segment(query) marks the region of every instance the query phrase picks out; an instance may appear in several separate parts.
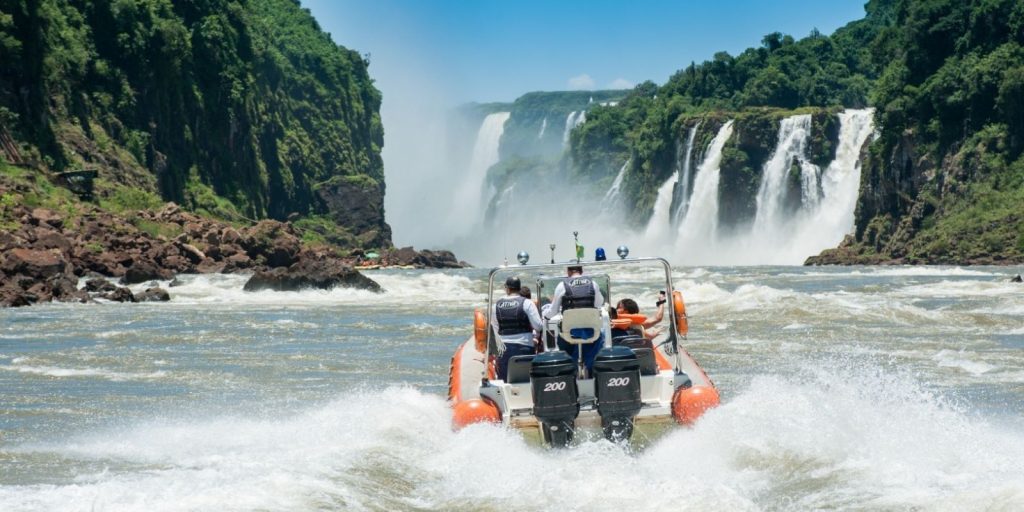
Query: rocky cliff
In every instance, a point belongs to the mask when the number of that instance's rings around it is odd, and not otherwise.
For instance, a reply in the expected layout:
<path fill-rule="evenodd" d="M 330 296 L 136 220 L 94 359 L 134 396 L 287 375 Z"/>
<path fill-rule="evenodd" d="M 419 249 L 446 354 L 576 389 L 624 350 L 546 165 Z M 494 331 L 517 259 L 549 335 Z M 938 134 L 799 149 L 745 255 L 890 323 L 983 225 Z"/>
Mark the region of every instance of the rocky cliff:
<path fill-rule="evenodd" d="M 383 215 L 384 180 L 380 151 L 384 138 L 379 113 L 381 97 L 369 76 L 367 58 L 335 44 L 297 0 L 214 0 L 210 2 L 15 0 L 0 3 L 0 136 L 6 142 L 0 156 L 12 163 L 28 162 L 38 168 L 56 172 L 83 168 L 98 169 L 97 194 L 102 198 L 117 194 L 119 186 L 151 192 L 195 211 L 231 219 L 318 217 L 336 220 L 352 245 L 370 248 L 390 246 L 390 232 Z M 349 204 L 358 205 L 358 215 L 349 212 Z"/>

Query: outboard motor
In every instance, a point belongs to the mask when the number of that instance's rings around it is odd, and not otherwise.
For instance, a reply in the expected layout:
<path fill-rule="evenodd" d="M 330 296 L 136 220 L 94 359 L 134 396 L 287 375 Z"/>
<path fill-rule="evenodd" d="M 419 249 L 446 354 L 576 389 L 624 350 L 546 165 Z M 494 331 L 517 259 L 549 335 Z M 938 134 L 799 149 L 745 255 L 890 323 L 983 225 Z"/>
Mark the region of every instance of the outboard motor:
<path fill-rule="evenodd" d="M 598 412 L 602 419 L 602 427 L 606 438 L 614 442 L 630 439 L 633 431 L 634 418 L 642 408 L 639 363 L 634 351 L 621 345 L 603 349 L 597 354 L 593 367 Z"/>
<path fill-rule="evenodd" d="M 532 395 L 534 401 L 533 414 L 541 423 L 544 441 L 555 447 L 566 447 L 573 439 L 575 420 L 579 413 L 579 396 L 576 378 L 577 367 L 573 359 L 563 351 L 552 351 L 536 355 L 532 361 L 530 371 Z"/>

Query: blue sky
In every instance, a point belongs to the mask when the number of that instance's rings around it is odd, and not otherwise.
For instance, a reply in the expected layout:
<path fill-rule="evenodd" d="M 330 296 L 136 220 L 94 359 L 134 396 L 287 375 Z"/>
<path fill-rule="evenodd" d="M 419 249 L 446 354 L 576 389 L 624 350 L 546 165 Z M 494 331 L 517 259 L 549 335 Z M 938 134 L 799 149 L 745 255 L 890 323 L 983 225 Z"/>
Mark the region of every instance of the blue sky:
<path fill-rule="evenodd" d="M 302 0 L 337 43 L 371 56 L 370 74 L 377 80 L 387 102 L 389 93 L 404 94 L 418 83 L 452 104 L 468 101 L 507 101 L 532 90 L 598 89 L 634 84 L 650 79 L 663 84 L 672 73 L 694 61 L 700 62 L 723 50 L 735 55 L 745 48 L 758 45 L 762 36 L 775 30 L 803 38 L 815 27 L 826 35 L 848 22 L 863 17 L 863 0 L 803 0 L 771 2 L 749 0 L 696 2 L 692 1 L 524 1 L 326 0 Z"/>

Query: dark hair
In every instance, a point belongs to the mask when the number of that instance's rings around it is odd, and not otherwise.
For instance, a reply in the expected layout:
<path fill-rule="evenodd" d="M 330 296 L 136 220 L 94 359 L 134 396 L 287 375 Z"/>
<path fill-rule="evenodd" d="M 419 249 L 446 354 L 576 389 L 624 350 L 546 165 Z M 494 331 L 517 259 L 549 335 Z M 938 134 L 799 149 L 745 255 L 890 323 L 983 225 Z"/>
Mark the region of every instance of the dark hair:
<path fill-rule="evenodd" d="M 578 272 L 582 273 L 583 269 L 582 265 L 572 265 L 567 267 L 567 272 L 571 273 L 572 272 Z"/>
<path fill-rule="evenodd" d="M 609 319 L 613 320 L 617 319 L 617 309 L 615 308 L 608 308 Z"/>
<path fill-rule="evenodd" d="M 507 278 L 505 283 L 505 287 L 510 290 L 516 291 L 521 289 L 521 283 L 519 278 L 513 276 Z"/>
<path fill-rule="evenodd" d="M 635 300 L 628 298 L 624 298 L 619 301 L 618 305 L 624 309 L 626 313 L 631 314 L 639 314 L 639 307 Z"/>
<path fill-rule="evenodd" d="M 519 295 L 527 299 L 531 299 L 532 297 L 532 293 L 531 289 L 527 286 L 522 286 L 519 290 Z"/>

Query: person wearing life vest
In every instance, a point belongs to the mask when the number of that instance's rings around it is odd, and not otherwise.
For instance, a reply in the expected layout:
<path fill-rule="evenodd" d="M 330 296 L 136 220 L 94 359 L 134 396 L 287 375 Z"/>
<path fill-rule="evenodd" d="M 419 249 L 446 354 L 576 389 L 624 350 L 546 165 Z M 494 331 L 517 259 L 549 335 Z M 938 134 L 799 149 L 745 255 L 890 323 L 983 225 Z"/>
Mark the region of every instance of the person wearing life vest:
<path fill-rule="evenodd" d="M 581 308 L 601 308 L 604 304 L 604 298 L 597 283 L 589 277 L 583 274 L 583 269 L 581 265 L 567 266 L 567 276 L 558 284 L 554 290 L 550 306 L 545 315 L 550 318 L 568 309 Z M 583 346 L 583 353 L 584 363 L 588 370 L 591 368 L 597 353 L 603 346 L 603 335 L 593 343 Z M 560 338 L 558 344 L 559 348 L 565 351 L 574 359 L 579 358 L 578 349 Z"/>
<path fill-rule="evenodd" d="M 540 331 L 543 326 L 536 304 L 520 295 L 521 285 L 520 280 L 516 277 L 509 277 L 505 283 L 506 296 L 497 300 L 492 307 L 490 323 L 496 335 L 498 350 L 496 369 L 496 379 L 505 380 L 507 376 L 508 361 L 514 356 L 534 354 L 534 331 Z"/>

